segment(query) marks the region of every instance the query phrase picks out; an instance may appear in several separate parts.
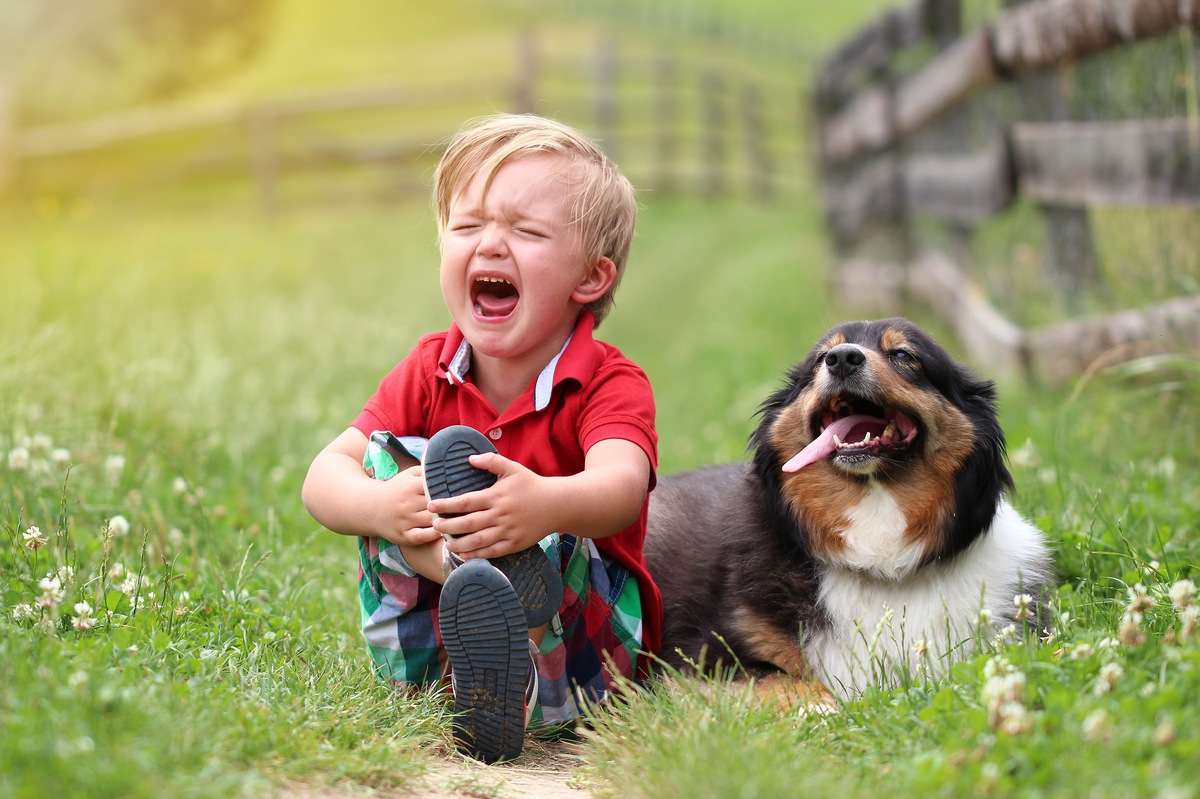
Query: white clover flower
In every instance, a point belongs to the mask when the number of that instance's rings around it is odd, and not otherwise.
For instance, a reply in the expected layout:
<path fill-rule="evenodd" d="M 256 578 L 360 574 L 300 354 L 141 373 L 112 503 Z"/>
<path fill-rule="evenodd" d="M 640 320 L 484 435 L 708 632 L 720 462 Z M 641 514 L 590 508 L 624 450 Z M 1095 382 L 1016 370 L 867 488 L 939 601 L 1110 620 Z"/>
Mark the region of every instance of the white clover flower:
<path fill-rule="evenodd" d="M 1030 607 L 1033 602 L 1033 597 L 1025 592 L 1014 597 L 1014 604 L 1017 609 L 1014 617 L 1018 621 L 1023 621 L 1032 617 L 1032 613 Z"/>
<path fill-rule="evenodd" d="M 126 462 L 125 457 L 120 454 L 112 454 L 106 458 L 104 467 L 106 473 L 111 480 L 115 481 L 119 479 L 125 470 Z"/>
<path fill-rule="evenodd" d="M 1143 617 L 1141 613 L 1127 611 L 1124 615 L 1118 631 L 1118 639 L 1121 644 L 1128 646 L 1138 646 L 1146 642 L 1146 635 L 1141 627 Z"/>
<path fill-rule="evenodd" d="M 28 469 L 30 464 L 30 453 L 27 447 L 19 446 L 9 451 L 7 461 L 9 469 L 15 471 L 24 471 Z"/>
<path fill-rule="evenodd" d="M 1200 605 L 1192 605 L 1180 611 L 1179 616 L 1182 624 L 1180 635 L 1185 638 L 1191 638 L 1197 636 L 1197 631 L 1200 626 Z"/>
<path fill-rule="evenodd" d="M 58 568 L 54 574 L 61 584 L 69 584 L 74 582 L 75 576 L 75 572 L 74 568 L 68 565 L 63 565 Z"/>
<path fill-rule="evenodd" d="M 1092 742 L 1102 741 L 1111 736 L 1112 728 L 1107 711 L 1102 708 L 1091 711 L 1084 719 L 1081 725 L 1081 732 L 1085 740 Z"/>
<path fill-rule="evenodd" d="M 997 710 L 998 722 L 995 727 L 1010 735 L 1018 735 L 1030 731 L 1033 725 L 1033 718 L 1022 702 L 1009 702 L 1001 705 Z"/>
<path fill-rule="evenodd" d="M 137 591 L 139 586 L 139 582 L 136 575 L 129 575 L 122 583 L 118 589 L 127 596 L 132 597 Z"/>
<path fill-rule="evenodd" d="M 65 595 L 61 582 L 58 577 L 48 575 L 39 581 L 39 588 L 42 592 L 42 596 L 38 599 L 36 603 L 38 607 L 48 609 L 56 608 L 63 600 Z"/>
<path fill-rule="evenodd" d="M 126 568 L 124 564 L 116 561 L 110 568 L 108 576 L 112 581 L 120 581 L 126 576 Z"/>
<path fill-rule="evenodd" d="M 978 625 L 981 627 L 985 627 L 991 624 L 992 616 L 990 610 L 984 608 L 979 611 L 978 618 Z"/>
<path fill-rule="evenodd" d="M 1164 747 L 1168 746 L 1174 742 L 1176 738 L 1177 732 L 1175 724 L 1169 720 L 1165 720 L 1156 727 L 1152 735 L 1152 742 L 1159 747 Z"/>
<path fill-rule="evenodd" d="M 42 453 L 48 453 L 53 447 L 53 440 L 48 434 L 42 433 L 38 433 L 32 437 L 30 445 L 33 450 Z"/>
<path fill-rule="evenodd" d="M 1090 643 L 1084 642 L 1079 642 L 1070 651 L 1070 658 L 1073 660 L 1080 660 L 1085 659 L 1094 654 L 1095 650 Z"/>
<path fill-rule="evenodd" d="M 85 602 L 79 602 L 74 605 L 74 609 L 75 615 L 72 619 L 72 625 L 77 629 L 84 631 L 91 629 L 96 624 L 96 620 L 93 615 L 93 609 L 89 603 Z"/>
<path fill-rule="evenodd" d="M 911 650 L 914 656 L 919 659 L 923 659 L 928 655 L 929 649 L 929 642 L 923 639 L 917 639 L 912 645 Z"/>
<path fill-rule="evenodd" d="M 115 515 L 108 520 L 106 527 L 106 531 L 113 536 L 119 538 L 126 536 L 129 532 L 131 528 L 129 521 L 123 515 Z"/>
<path fill-rule="evenodd" d="M 1109 663 L 1102 667 L 1098 680 L 1094 688 L 1094 694 L 1099 695 L 1109 693 L 1124 676 L 1124 671 L 1120 665 L 1115 663 Z"/>
<path fill-rule="evenodd" d="M 26 603 L 21 603 L 14 606 L 12 610 L 12 615 L 13 619 L 19 622 L 33 619 L 38 615 L 38 611 L 34 609 L 33 605 Z"/>
<path fill-rule="evenodd" d="M 178 527 L 171 527 L 167 533 L 167 539 L 172 548 L 177 549 L 181 548 L 186 543 L 186 538 L 183 532 Z"/>
<path fill-rule="evenodd" d="M 1001 656 L 997 656 L 986 662 L 984 671 L 986 679 L 981 691 L 981 697 L 987 706 L 989 723 L 992 727 L 1013 735 L 1028 731 L 1032 726 L 1032 720 L 1023 703 L 1023 698 L 1026 686 L 1026 675 Z"/>
<path fill-rule="evenodd" d="M 1011 465 L 1017 468 L 1024 468 L 1041 465 L 1033 440 L 1027 438 L 1025 442 L 1018 448 L 1009 453 L 1009 461 Z"/>
<path fill-rule="evenodd" d="M 181 476 L 177 476 L 172 483 L 172 491 L 175 496 L 181 496 L 188 492 L 188 484 L 185 478 Z"/>
<path fill-rule="evenodd" d="M 1188 608 L 1192 603 L 1196 596 L 1196 585 L 1191 579 L 1183 579 L 1177 581 L 1170 586 L 1169 595 L 1173 605 L 1176 609 L 1181 610 Z"/>
<path fill-rule="evenodd" d="M 1018 636 L 1018 631 L 1016 625 L 1012 624 L 1008 624 L 997 632 L 993 639 L 996 646 L 1005 646 L 1013 642 Z"/>
<path fill-rule="evenodd" d="M 25 545 L 28 549 L 35 551 L 41 549 L 44 545 L 48 543 L 48 540 L 37 526 L 30 526 L 23 534 Z"/>
<path fill-rule="evenodd" d="M 51 464 L 57 468 L 64 469 L 70 465 L 72 457 L 71 452 L 65 448 L 55 448 L 50 453 L 49 459 Z"/>
<path fill-rule="evenodd" d="M 1128 589 L 1129 602 L 1128 611 L 1132 613 L 1143 613 L 1153 607 L 1156 603 L 1155 599 L 1149 595 L 1145 585 L 1138 583 Z"/>

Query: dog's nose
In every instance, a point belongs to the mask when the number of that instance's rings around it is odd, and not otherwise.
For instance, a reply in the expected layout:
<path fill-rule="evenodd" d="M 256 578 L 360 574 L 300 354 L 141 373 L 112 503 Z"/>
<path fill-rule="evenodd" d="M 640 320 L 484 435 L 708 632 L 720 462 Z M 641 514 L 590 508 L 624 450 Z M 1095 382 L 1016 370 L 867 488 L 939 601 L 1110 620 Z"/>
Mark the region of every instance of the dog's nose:
<path fill-rule="evenodd" d="M 863 352 L 858 346 L 850 344 L 841 344 L 836 346 L 827 353 L 824 360 L 826 365 L 835 377 L 845 379 L 859 370 L 865 362 L 865 356 Z"/>

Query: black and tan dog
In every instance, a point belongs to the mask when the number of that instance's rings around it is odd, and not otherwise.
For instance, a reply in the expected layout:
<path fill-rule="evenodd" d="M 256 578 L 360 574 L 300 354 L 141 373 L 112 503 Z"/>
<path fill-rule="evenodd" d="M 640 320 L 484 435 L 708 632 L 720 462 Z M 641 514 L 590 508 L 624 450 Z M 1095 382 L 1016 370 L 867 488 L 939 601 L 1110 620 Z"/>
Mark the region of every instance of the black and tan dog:
<path fill-rule="evenodd" d="M 711 467 L 662 479 L 652 496 L 645 554 L 665 601 L 664 660 L 677 667 L 729 665 L 732 655 L 754 674 L 778 670 L 800 678 L 816 677 L 834 694 L 855 695 L 870 684 L 892 684 L 903 670 L 935 669 L 1009 625 L 1045 627 L 1051 621 L 1045 605 L 1052 560 L 1040 532 L 1017 513 L 1004 496 L 1013 484 L 1005 463 L 1005 440 L 995 414 L 993 384 L 976 378 L 920 328 L 904 319 L 846 323 L 829 331 L 762 406 L 750 463 Z"/>

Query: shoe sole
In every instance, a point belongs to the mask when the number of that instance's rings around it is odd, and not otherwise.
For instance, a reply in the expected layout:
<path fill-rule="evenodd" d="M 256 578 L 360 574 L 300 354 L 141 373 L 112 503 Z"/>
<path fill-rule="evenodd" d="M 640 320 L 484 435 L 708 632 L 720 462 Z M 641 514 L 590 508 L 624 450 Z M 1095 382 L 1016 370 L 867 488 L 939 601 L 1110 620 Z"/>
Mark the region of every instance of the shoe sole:
<path fill-rule="evenodd" d="M 490 559 L 491 563 L 508 578 L 524 610 L 527 625 L 531 629 L 539 627 L 551 621 L 561 605 L 564 592 L 561 573 L 538 544 L 525 550 Z"/>
<path fill-rule="evenodd" d="M 422 456 L 422 463 L 426 495 L 429 500 L 450 498 L 490 487 L 496 482 L 496 475 L 472 466 L 467 459 L 472 455 L 498 451 L 483 434 L 468 426 L 456 425 L 442 429 L 430 439 Z M 448 519 L 462 514 L 440 514 Z"/>
<path fill-rule="evenodd" d="M 443 429 L 432 437 L 426 447 L 422 460 L 426 494 L 429 499 L 449 498 L 489 487 L 498 479 L 494 474 L 471 466 L 468 460 L 470 455 L 497 451 L 493 444 L 479 431 L 465 425 L 455 425 Z M 508 578 L 524 609 L 528 628 L 532 629 L 548 623 L 558 611 L 563 597 L 563 586 L 560 572 L 538 544 L 525 550 L 489 559 Z M 451 518 L 462 514 L 440 514 L 446 518 Z"/>
<path fill-rule="evenodd" d="M 500 572 L 483 560 L 472 560 L 452 572 L 442 590 L 439 603 L 439 623 L 443 640 L 453 671 L 455 720 L 454 733 L 461 749 L 473 757 L 487 763 L 514 759 L 522 753 L 525 731 L 525 691 L 529 680 L 530 658 L 523 610 L 512 587 Z"/>

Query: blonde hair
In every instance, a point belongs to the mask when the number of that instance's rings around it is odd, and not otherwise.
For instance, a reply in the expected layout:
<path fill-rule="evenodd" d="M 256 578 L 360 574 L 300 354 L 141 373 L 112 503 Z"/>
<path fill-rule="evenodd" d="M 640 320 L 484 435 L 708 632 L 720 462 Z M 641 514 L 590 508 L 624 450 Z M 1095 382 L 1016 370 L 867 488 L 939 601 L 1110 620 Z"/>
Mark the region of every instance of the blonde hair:
<path fill-rule="evenodd" d="M 501 165 L 511 160 L 537 155 L 561 155 L 576 168 L 572 221 L 579 235 L 584 255 L 590 265 L 602 257 L 610 258 L 616 266 L 616 280 L 604 295 L 587 306 L 599 324 L 612 308 L 614 294 L 623 274 L 633 237 L 636 213 L 635 189 L 607 155 L 589 138 L 575 129 L 551 119 L 530 114 L 498 114 L 470 122 L 451 139 L 435 171 L 433 197 L 440 239 L 445 230 L 453 201 L 477 175 L 484 175 L 484 194 Z"/>

